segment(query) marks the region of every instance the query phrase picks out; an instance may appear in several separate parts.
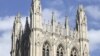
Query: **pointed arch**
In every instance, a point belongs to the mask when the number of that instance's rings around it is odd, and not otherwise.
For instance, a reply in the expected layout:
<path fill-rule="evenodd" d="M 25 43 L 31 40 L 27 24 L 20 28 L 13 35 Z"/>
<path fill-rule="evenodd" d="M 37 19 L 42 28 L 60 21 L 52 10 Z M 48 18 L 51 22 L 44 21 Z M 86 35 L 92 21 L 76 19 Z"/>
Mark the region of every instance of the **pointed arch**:
<path fill-rule="evenodd" d="M 57 55 L 55 56 L 63 56 L 64 54 L 64 48 L 62 44 L 59 44 L 57 48 Z"/>
<path fill-rule="evenodd" d="M 43 54 L 42 56 L 50 56 L 50 45 L 48 41 L 45 41 L 43 45 L 42 55 Z"/>
<path fill-rule="evenodd" d="M 70 56 L 78 56 L 78 49 L 75 47 L 74 46 L 71 50 L 71 52 Z"/>

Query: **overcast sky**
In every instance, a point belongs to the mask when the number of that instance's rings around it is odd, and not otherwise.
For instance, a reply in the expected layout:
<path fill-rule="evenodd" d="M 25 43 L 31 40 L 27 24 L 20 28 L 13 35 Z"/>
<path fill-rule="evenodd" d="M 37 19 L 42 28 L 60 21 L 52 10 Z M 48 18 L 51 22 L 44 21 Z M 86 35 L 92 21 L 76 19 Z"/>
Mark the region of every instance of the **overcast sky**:
<path fill-rule="evenodd" d="M 52 11 L 54 11 L 56 15 L 56 19 L 61 22 L 63 23 L 65 15 L 66 16 L 68 16 L 69 17 L 70 27 L 74 28 L 73 27 L 75 26 L 76 12 L 77 9 L 79 4 L 82 4 L 83 5 L 87 16 L 88 24 L 88 36 L 90 43 L 89 41 L 90 47 L 90 55 L 93 56 L 100 56 L 100 0 L 42 0 L 42 15 L 44 19 L 49 20 L 51 19 L 51 15 Z M 28 16 L 29 16 L 30 9 L 31 5 L 31 0 L 0 0 L 0 56 L 10 56 L 11 44 L 11 38 L 12 28 L 14 20 L 15 14 L 16 16 L 18 12 L 20 12 L 22 16 L 22 20 L 21 18 L 23 26 L 24 26 L 25 21 L 25 17 Z"/>

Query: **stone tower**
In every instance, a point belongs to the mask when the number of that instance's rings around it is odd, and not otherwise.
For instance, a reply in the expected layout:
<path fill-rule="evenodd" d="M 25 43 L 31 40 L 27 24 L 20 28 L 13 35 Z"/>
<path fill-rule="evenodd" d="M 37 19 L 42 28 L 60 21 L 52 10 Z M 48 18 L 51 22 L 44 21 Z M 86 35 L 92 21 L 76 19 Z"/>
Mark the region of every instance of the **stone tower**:
<path fill-rule="evenodd" d="M 31 26 L 30 24 L 31 28 L 41 28 L 42 26 L 41 22 L 42 23 L 41 15 L 42 17 L 41 10 L 41 5 L 40 0 L 32 0 L 31 8 L 30 15 L 30 19 L 31 23 L 30 21 Z"/>
<path fill-rule="evenodd" d="M 89 41 L 87 35 L 87 20 L 85 12 L 82 5 L 79 6 L 77 11 L 76 20 L 76 25 L 75 30 L 69 29 L 71 28 L 68 21 L 68 17 L 65 17 L 65 21 L 64 24 L 61 24 L 57 22 L 57 18 L 55 17 L 54 12 L 52 12 L 51 21 L 51 23 L 47 24 L 43 23 L 42 20 L 43 20 L 41 10 L 41 1 L 39 0 L 32 0 L 31 8 L 30 13 L 30 22 L 28 21 L 28 17 L 26 17 L 26 22 L 24 30 L 22 32 L 22 27 L 20 18 L 21 18 L 20 14 L 18 14 L 15 18 L 13 29 L 12 36 L 12 41 L 11 56 L 89 56 Z"/>
<path fill-rule="evenodd" d="M 21 18 L 20 14 L 18 14 L 15 18 L 13 27 L 12 38 L 12 43 L 11 52 L 11 56 L 20 56 L 20 41 L 22 33 L 22 26 L 20 18 Z"/>
<path fill-rule="evenodd" d="M 31 8 L 30 15 L 30 28 L 31 26 L 30 30 L 31 28 L 30 41 L 30 56 L 40 56 L 40 53 L 41 54 L 39 50 L 40 46 L 37 45 L 37 42 L 39 38 L 39 34 L 41 37 L 42 24 L 42 19 L 41 15 L 42 17 L 41 12 L 41 5 L 40 0 L 32 0 Z M 39 54 L 37 54 L 38 52 Z"/>
<path fill-rule="evenodd" d="M 85 12 L 82 5 L 80 5 L 77 11 L 77 15 L 76 24 L 76 30 L 78 31 L 79 39 L 80 49 L 81 53 L 80 51 L 80 56 L 89 56 L 89 41 L 87 35 L 87 20 Z"/>

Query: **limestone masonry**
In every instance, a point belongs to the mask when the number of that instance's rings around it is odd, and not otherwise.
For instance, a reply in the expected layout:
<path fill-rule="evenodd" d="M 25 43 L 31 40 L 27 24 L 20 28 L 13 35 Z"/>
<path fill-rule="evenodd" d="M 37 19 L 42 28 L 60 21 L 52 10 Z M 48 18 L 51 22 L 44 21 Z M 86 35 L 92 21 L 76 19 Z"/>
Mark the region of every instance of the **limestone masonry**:
<path fill-rule="evenodd" d="M 29 16 L 30 22 L 28 22 L 28 17 L 26 17 L 26 22 L 24 31 L 22 28 L 21 19 L 21 17 L 19 13 L 15 18 L 14 24 L 13 27 L 12 35 L 11 40 L 12 38 L 12 42 L 11 53 L 10 51 L 11 56 L 90 56 L 89 53 L 89 41 L 87 35 L 87 20 L 86 15 L 85 13 L 82 5 L 79 5 L 78 10 L 77 8 L 76 22 L 76 26 L 74 30 L 71 30 L 68 23 L 68 19 L 69 18 L 65 17 L 65 23 L 66 24 L 62 25 L 58 23 L 57 22 L 54 15 L 54 11 L 53 13 L 52 11 L 51 22 L 50 24 L 45 24 L 41 21 L 43 21 L 41 9 L 41 1 L 39 0 L 32 0 L 31 8 L 30 13 L 30 18 Z"/>

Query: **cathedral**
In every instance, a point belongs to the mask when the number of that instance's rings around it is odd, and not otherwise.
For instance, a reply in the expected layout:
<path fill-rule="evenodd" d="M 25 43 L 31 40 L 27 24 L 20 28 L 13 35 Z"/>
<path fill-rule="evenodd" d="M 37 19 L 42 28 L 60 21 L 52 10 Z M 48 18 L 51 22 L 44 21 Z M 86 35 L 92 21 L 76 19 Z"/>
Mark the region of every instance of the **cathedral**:
<path fill-rule="evenodd" d="M 71 30 L 71 28 L 69 26 L 68 17 L 65 17 L 64 24 L 62 25 L 56 21 L 56 19 L 54 15 L 54 12 L 50 13 L 52 14 L 51 18 L 52 16 L 50 24 L 46 24 L 42 22 L 43 20 L 42 16 L 42 12 L 41 1 L 39 0 L 32 0 L 32 2 L 30 12 L 30 17 L 26 17 L 25 29 L 24 27 L 24 29 L 22 28 L 21 17 L 19 13 L 16 17 L 15 15 L 15 18 L 13 28 L 11 40 L 12 42 L 11 49 L 11 53 L 10 51 L 11 56 L 90 56 L 89 53 L 89 41 L 87 35 L 87 18 L 85 12 L 85 11 L 82 5 L 79 5 L 79 6 L 76 13 L 76 23 L 75 23 L 76 25 L 74 29 L 75 30 Z M 30 22 L 29 20 L 30 18 Z"/>

